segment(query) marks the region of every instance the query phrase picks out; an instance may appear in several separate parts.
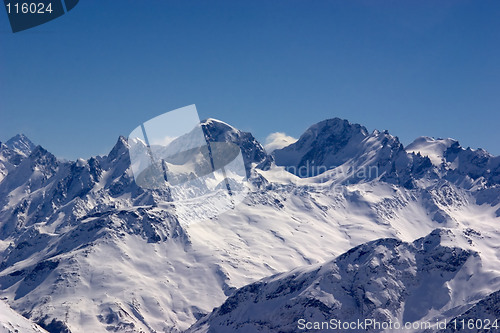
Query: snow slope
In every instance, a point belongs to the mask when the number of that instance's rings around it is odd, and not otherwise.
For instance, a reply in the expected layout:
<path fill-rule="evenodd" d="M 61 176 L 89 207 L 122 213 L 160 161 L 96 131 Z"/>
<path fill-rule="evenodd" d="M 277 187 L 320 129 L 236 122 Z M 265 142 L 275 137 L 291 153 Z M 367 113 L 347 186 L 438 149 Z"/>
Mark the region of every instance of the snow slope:
<path fill-rule="evenodd" d="M 28 138 L 23 135 L 17 135 L 10 139 L 5 143 L 0 143 L 0 182 L 7 175 L 9 171 L 13 170 L 23 159 L 30 155 L 35 146 Z"/>
<path fill-rule="evenodd" d="M 436 229 L 430 234 L 411 243 L 403 242 L 397 239 L 382 239 L 363 244 L 352 249 L 331 261 L 318 265 L 295 269 L 290 272 L 276 275 L 246 286 L 238 290 L 208 316 L 196 323 L 188 332 L 300 332 L 300 323 L 311 322 L 330 323 L 334 320 L 353 322 L 372 320 L 382 323 L 396 322 L 403 327 L 407 323 L 426 323 L 448 320 L 461 313 L 481 298 L 482 294 L 475 287 L 487 287 L 494 290 L 500 286 L 498 268 L 495 273 L 482 269 L 483 259 L 478 252 L 472 250 L 475 246 L 466 249 L 471 232 L 458 233 L 448 229 Z M 371 332 L 388 332 L 392 330 L 370 326 L 351 330 L 355 332 L 362 332 L 366 329 Z M 425 330 L 417 328 L 403 330 L 407 332 L 421 332 Z M 323 326 L 321 331 L 328 331 L 332 326 Z M 484 307 L 484 301 L 476 307 Z"/>
<path fill-rule="evenodd" d="M 500 332 L 500 290 L 489 295 L 480 301 L 473 307 L 461 315 L 450 320 L 446 329 L 439 330 L 439 333 L 458 332 L 475 333 L 496 332 Z"/>
<path fill-rule="evenodd" d="M 23 134 L 18 134 L 13 137 L 6 142 L 5 144 L 8 148 L 16 153 L 21 155 L 25 157 L 29 156 L 36 146 L 30 139 Z"/>
<path fill-rule="evenodd" d="M 447 139 L 438 139 L 427 137 L 420 137 L 415 140 L 410 144 L 406 147 L 406 151 L 410 153 L 420 153 L 421 155 L 429 157 L 431 161 L 435 166 L 439 166 L 445 162 L 445 151 L 452 146 L 452 145 L 458 141 L 449 138 Z"/>
<path fill-rule="evenodd" d="M 25 318 L 13 310 L 4 302 L 0 300 L 0 333 L 46 333 L 47 331 Z"/>

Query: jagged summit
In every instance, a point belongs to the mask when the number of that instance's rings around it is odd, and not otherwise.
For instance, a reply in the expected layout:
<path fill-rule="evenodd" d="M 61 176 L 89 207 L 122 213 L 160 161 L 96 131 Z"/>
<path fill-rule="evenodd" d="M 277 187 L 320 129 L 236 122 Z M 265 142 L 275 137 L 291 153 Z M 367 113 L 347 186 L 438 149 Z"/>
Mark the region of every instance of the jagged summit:
<path fill-rule="evenodd" d="M 351 124 L 348 120 L 337 118 L 325 120 L 311 126 L 300 136 L 299 140 L 291 145 L 297 150 L 302 150 L 312 146 L 318 146 L 322 145 L 324 146 L 331 145 L 333 149 L 340 150 L 352 140 L 358 140 L 360 141 L 368 135 L 368 131 L 365 127 L 358 124 Z M 286 147 L 282 149 L 286 150 Z"/>
<path fill-rule="evenodd" d="M 351 169 L 370 168 L 377 169 L 377 175 L 372 174 L 367 179 L 381 178 L 412 186 L 407 173 L 420 168 L 426 162 L 421 158 L 409 156 L 404 150 L 403 146 L 397 137 L 393 136 L 387 131 L 374 131 L 370 135 L 365 127 L 358 124 L 353 124 L 344 119 L 334 118 L 313 125 L 294 143 L 289 146 L 274 151 L 273 155 L 278 166 L 283 166 L 288 170 L 302 178 L 320 175 L 326 171 L 340 167 L 344 169 Z"/>
<path fill-rule="evenodd" d="M 321 136 L 321 134 L 329 137 L 333 136 L 337 138 L 341 136 L 351 136 L 354 134 L 360 133 L 365 136 L 367 136 L 368 132 L 366 128 L 359 124 L 349 122 L 348 120 L 335 117 L 336 118 L 327 119 L 319 122 L 309 127 L 303 135 L 303 136 L 310 135 L 312 131 L 314 136 Z"/>
<path fill-rule="evenodd" d="M 500 181 L 500 156 L 494 156 L 482 149 L 463 148 L 457 140 L 451 138 L 441 139 L 437 139 L 423 136 L 418 138 L 406 147 L 406 152 L 428 156 L 434 166 L 442 168 L 451 176 L 457 177 L 458 176 L 465 177 L 472 181 L 483 178 L 487 183 L 492 184 Z"/>
<path fill-rule="evenodd" d="M 500 178 L 500 157 L 495 157 L 482 149 L 475 150 L 461 147 L 458 141 L 453 139 L 436 139 L 428 137 L 420 137 L 405 148 L 396 136 L 391 135 L 387 130 L 383 131 L 374 130 L 370 135 L 365 127 L 337 118 L 333 118 L 313 125 L 300 137 L 298 141 L 284 148 L 275 150 L 272 154 L 277 166 L 283 166 L 288 171 L 302 178 L 316 176 L 333 169 L 342 170 L 355 170 L 373 168 L 377 169 L 377 177 L 363 177 L 364 180 L 378 178 L 382 180 L 403 185 L 409 188 L 416 186 L 415 181 L 423 177 L 438 178 L 445 178 L 469 187 L 475 186 L 482 179 L 489 185 L 497 183 Z M 352 176 L 348 182 L 358 182 Z"/>
<path fill-rule="evenodd" d="M 28 137 L 23 134 L 18 134 L 8 140 L 5 144 L 7 147 L 25 156 L 29 156 L 36 146 Z"/>
<path fill-rule="evenodd" d="M 460 146 L 457 140 L 451 138 L 443 139 L 439 138 L 437 139 L 425 136 L 423 136 L 416 139 L 405 148 L 407 152 L 412 153 L 419 153 L 423 156 L 428 156 L 432 162 L 434 166 L 439 166 L 445 162 L 445 153 L 450 147 L 455 146 Z"/>
<path fill-rule="evenodd" d="M 108 160 L 113 160 L 122 155 L 128 153 L 130 146 L 127 140 L 124 136 L 119 136 L 118 140 L 117 141 L 108 155 Z"/>
<path fill-rule="evenodd" d="M 229 142 L 235 144 L 240 147 L 246 170 L 247 170 L 247 175 L 250 175 L 250 170 L 254 164 L 261 168 L 267 168 L 270 164 L 272 159 L 270 157 L 265 151 L 264 147 L 256 139 L 251 133 L 238 130 L 234 127 L 222 121 L 211 118 L 202 121 L 201 124 L 205 135 L 205 139 L 209 142 Z"/>
<path fill-rule="evenodd" d="M 352 124 L 346 120 L 338 118 L 334 118 L 319 122 L 309 127 L 301 137 L 294 143 L 284 148 L 275 150 L 273 153 L 277 165 L 284 166 L 292 166 L 296 168 L 305 167 L 309 165 L 323 166 L 329 169 L 333 168 L 342 164 L 359 153 L 359 148 L 363 141 L 368 135 L 366 128 L 358 124 Z M 308 172 L 307 176 L 315 175 L 315 172 Z"/>

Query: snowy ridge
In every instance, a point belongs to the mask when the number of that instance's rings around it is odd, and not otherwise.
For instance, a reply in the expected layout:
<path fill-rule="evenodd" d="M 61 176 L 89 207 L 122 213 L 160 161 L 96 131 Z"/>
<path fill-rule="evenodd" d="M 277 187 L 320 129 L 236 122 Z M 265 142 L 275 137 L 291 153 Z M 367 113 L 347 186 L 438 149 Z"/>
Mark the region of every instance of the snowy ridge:
<path fill-rule="evenodd" d="M 0 332 L 5 333 L 46 333 L 47 331 L 43 329 L 39 326 L 31 322 L 13 310 L 4 302 L 0 300 Z"/>
<path fill-rule="evenodd" d="M 366 128 L 356 124 L 352 124 L 345 120 L 335 118 L 326 120 L 312 126 L 300 137 L 298 141 L 284 148 L 274 151 L 275 160 L 277 165 L 290 166 L 298 167 L 303 166 L 308 162 L 311 164 L 327 166 L 329 169 L 340 165 L 354 157 L 358 148 L 362 142 L 368 135 Z M 310 173 L 306 176 L 314 175 Z"/>
<path fill-rule="evenodd" d="M 348 183 L 377 179 L 409 188 L 420 187 L 419 181 L 443 179 L 466 189 L 479 190 L 500 184 L 500 156 L 495 157 L 483 150 L 464 149 L 455 139 L 436 139 L 425 137 L 418 138 L 405 149 L 398 139 L 386 131 L 381 132 L 375 129 L 370 135 L 363 126 L 350 123 L 346 120 L 335 118 L 311 126 L 296 142 L 284 148 L 275 150 L 273 154 L 276 164 L 301 177 L 317 176 L 330 170 L 330 174 L 336 175 L 341 180 Z M 365 172 L 362 177 L 355 176 L 360 170 Z M 367 172 L 376 168 L 377 172 Z M 495 192 L 496 198 L 500 192 Z M 347 171 L 348 176 L 343 176 Z"/>
<path fill-rule="evenodd" d="M 419 153 L 424 156 L 429 157 L 434 166 L 439 166 L 445 162 L 445 151 L 458 141 L 449 138 L 447 139 L 436 139 L 428 137 L 420 137 L 415 140 L 405 148 L 407 152 L 416 154 Z"/>
<path fill-rule="evenodd" d="M 493 332 L 500 332 L 500 291 L 496 291 L 479 302 L 473 307 L 458 317 L 451 319 L 446 329 L 439 330 L 439 333 L 458 332 L 476 333 Z M 473 324 L 469 326 L 471 322 Z"/>
<path fill-rule="evenodd" d="M 8 171 L 0 182 L 0 294 L 12 308 L 52 332 L 98 332 L 110 330 L 122 332 L 179 332 L 188 328 L 221 304 L 237 289 L 274 274 L 290 271 L 294 268 L 324 263 L 358 245 L 381 238 L 394 238 L 410 243 L 438 228 L 452 229 L 458 244 L 441 244 L 472 252 L 478 252 L 483 271 L 499 277 L 498 237 L 500 218 L 499 159 L 481 151 L 467 150 L 452 144 L 444 156 L 453 166 L 434 166 L 427 157 L 405 151 L 398 139 L 385 132 L 367 133 L 362 126 L 335 119 L 317 124 L 286 150 L 293 155 L 293 165 L 285 165 L 268 154 L 250 133 L 242 132 L 223 122 L 211 119 L 201 123 L 206 138 L 212 142 L 230 142 L 241 148 L 252 190 L 243 203 L 214 218 L 198 224 L 180 225 L 168 190 L 145 190 L 137 186 L 132 177 L 128 142 L 121 136 L 109 155 L 71 162 L 61 161 L 41 147 L 35 147 L 27 157 L 2 144 L 0 154 Z M 332 164 L 333 168 L 313 177 L 299 177 L 284 170 L 288 166 L 301 166 L 310 162 Z M 479 274 L 485 281 L 477 281 L 477 295 L 466 295 L 471 302 L 480 300 L 496 290 L 494 278 Z M 380 172 L 370 177 L 355 177 L 348 170 L 378 166 Z"/>
<path fill-rule="evenodd" d="M 278 166 L 283 166 L 288 171 L 302 178 L 324 174 L 329 179 L 333 173 L 339 182 L 350 183 L 376 179 L 410 188 L 415 187 L 415 181 L 423 177 L 437 178 L 436 171 L 427 157 L 407 153 L 397 137 L 393 136 L 386 131 L 381 132 L 377 130 L 369 134 L 364 126 L 352 124 L 345 120 L 334 118 L 311 126 L 295 143 L 282 149 L 274 150 L 273 155 Z"/>
<path fill-rule="evenodd" d="M 299 319 L 308 322 L 329 322 L 336 319 L 345 322 L 354 322 L 372 319 L 381 322 L 413 323 L 417 321 L 435 323 L 439 320 L 453 316 L 477 301 L 477 291 L 470 287 L 478 283 L 490 282 L 491 289 L 500 286 L 498 275 L 494 278 L 487 272 L 476 270 L 471 274 L 471 268 L 481 266 L 481 260 L 477 252 L 443 244 L 461 242 L 455 238 L 464 237 L 446 229 L 436 229 L 429 235 L 408 244 L 397 239 L 382 239 L 364 244 L 350 250 L 332 261 L 319 265 L 297 269 L 262 280 L 239 289 L 219 307 L 192 327 L 188 332 L 299 332 Z M 367 331 L 380 332 L 385 330 L 372 327 Z M 404 331 L 422 332 L 422 328 Z M 321 331 L 329 331 L 325 326 Z M 366 330 L 357 328 L 355 332 Z"/>
<path fill-rule="evenodd" d="M 30 154 L 32 149 L 34 149 L 34 145 L 25 136 L 19 135 L 10 139 L 5 143 L 0 142 L 0 181 L 13 169 L 26 157 Z M 24 149 L 17 149 L 18 145 L 19 146 Z"/>

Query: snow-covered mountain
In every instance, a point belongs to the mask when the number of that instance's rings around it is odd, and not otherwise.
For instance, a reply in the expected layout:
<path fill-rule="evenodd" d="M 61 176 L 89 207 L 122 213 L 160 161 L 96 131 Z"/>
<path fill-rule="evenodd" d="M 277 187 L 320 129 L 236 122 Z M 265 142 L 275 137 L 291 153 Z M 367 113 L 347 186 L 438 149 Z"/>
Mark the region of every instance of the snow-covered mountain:
<path fill-rule="evenodd" d="M 5 143 L 0 143 L 0 182 L 7 175 L 9 171 L 15 168 L 20 162 L 24 158 L 30 155 L 35 146 L 25 135 L 19 134 L 10 139 Z"/>
<path fill-rule="evenodd" d="M 308 163 L 317 166 L 325 166 L 329 169 L 336 167 L 344 163 L 360 154 L 360 149 L 368 135 L 366 128 L 358 124 L 352 124 L 345 120 L 335 118 L 323 121 L 312 126 L 293 144 L 275 151 L 274 154 L 277 165 L 300 167 L 304 166 Z M 307 177 L 315 173 L 311 172 L 303 176 Z"/>
<path fill-rule="evenodd" d="M 417 186 L 417 182 L 422 179 L 445 179 L 467 189 L 478 189 L 485 185 L 492 185 L 500 183 L 500 156 L 495 157 L 482 149 L 474 150 L 469 148 L 465 149 L 454 139 L 436 139 L 424 137 L 418 138 L 405 149 L 397 137 L 393 136 L 386 131 L 381 132 L 375 129 L 370 135 L 365 127 L 337 118 L 323 121 L 310 127 L 295 143 L 273 152 L 277 166 L 284 166 L 286 170 L 302 177 L 309 177 L 321 174 L 329 170 L 335 170 L 334 174 L 341 175 L 350 182 L 377 178 L 380 180 L 410 188 Z M 377 172 L 367 172 L 371 170 L 377 170 Z"/>
<path fill-rule="evenodd" d="M 461 147 L 458 141 L 451 139 L 437 139 L 425 137 L 420 137 L 405 148 L 407 152 L 420 154 L 429 157 L 434 165 L 445 171 L 448 179 L 456 182 L 458 180 L 462 181 L 462 186 L 469 187 L 475 182 L 478 186 L 487 185 L 492 185 L 500 183 L 500 156 L 495 157 L 482 149 L 474 150 L 470 148 L 465 149 Z"/>
<path fill-rule="evenodd" d="M 176 332 L 185 330 L 220 305 L 238 289 L 272 275 L 301 267 L 327 262 L 358 245 L 381 238 L 394 238 L 410 243 L 438 228 L 450 229 L 462 238 L 470 234 L 458 247 L 464 251 L 478 251 L 482 269 L 497 277 L 500 212 L 499 159 L 479 150 L 464 149 L 457 144 L 450 145 L 442 154 L 446 162 L 435 166 L 420 144 L 418 153 L 404 148 L 397 138 L 386 132 L 369 133 L 362 127 L 337 118 L 314 125 L 294 144 L 268 155 L 253 136 L 220 121 L 209 119 L 202 123 L 206 140 L 213 142 L 230 142 L 240 147 L 249 179 L 250 192 L 243 202 L 224 213 L 200 223 L 184 225 L 180 223 L 168 190 L 162 189 L 145 190 L 135 183 L 131 171 L 128 142 L 122 136 L 108 155 L 68 162 L 59 160 L 40 146 L 24 151 L 7 144 L 0 145 L 0 170 L 4 176 L 0 181 L 0 294 L 13 309 L 52 332 Z M 468 304 L 500 289 L 481 286 Z M 298 177 L 299 167 L 310 165 L 324 167 Z"/>
<path fill-rule="evenodd" d="M 26 156 L 30 155 L 36 146 L 30 139 L 23 134 L 17 134 L 6 142 L 5 145 L 11 150 L 21 155 L 26 157 Z"/>
<path fill-rule="evenodd" d="M 436 229 L 427 236 L 410 243 L 391 238 L 373 241 L 356 247 L 327 263 L 296 269 L 264 279 L 239 289 L 219 307 L 192 327 L 188 332 L 296 332 L 307 329 L 317 331 L 341 330 L 347 322 L 352 332 L 384 332 L 383 324 L 393 323 L 396 332 L 398 327 L 406 328 L 404 332 L 421 332 L 425 330 L 424 322 L 435 327 L 429 331 L 437 331 L 436 323 L 460 314 L 484 296 L 477 288 L 489 287 L 491 291 L 500 287 L 498 271 L 483 270 L 482 256 L 474 250 L 477 235 L 473 230 L 459 234 L 449 229 Z M 466 312 L 465 317 L 479 318 L 486 306 L 499 300 L 495 292 Z M 492 319 L 498 312 L 488 308 L 488 318 Z M 406 324 L 416 322 L 422 323 L 421 329 Z M 362 325 L 350 326 L 361 321 Z"/>

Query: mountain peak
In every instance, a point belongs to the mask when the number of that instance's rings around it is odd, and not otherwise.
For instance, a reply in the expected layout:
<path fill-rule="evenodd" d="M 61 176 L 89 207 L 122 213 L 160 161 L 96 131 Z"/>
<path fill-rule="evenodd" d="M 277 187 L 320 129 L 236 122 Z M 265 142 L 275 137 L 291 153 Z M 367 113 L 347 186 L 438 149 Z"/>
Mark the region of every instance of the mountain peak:
<path fill-rule="evenodd" d="M 125 137 L 120 135 L 116 143 L 109 154 L 108 157 L 109 160 L 113 160 L 127 152 L 128 155 L 128 151 L 130 147 L 126 138 Z"/>
<path fill-rule="evenodd" d="M 247 170 L 247 176 L 249 176 L 252 163 L 254 163 L 260 168 L 264 168 L 268 166 L 271 160 L 260 143 L 255 139 L 251 133 L 242 131 L 222 121 L 213 118 L 209 118 L 204 120 L 200 123 L 204 131 L 205 139 L 209 142 L 230 142 L 240 147 L 246 170 Z"/>
<path fill-rule="evenodd" d="M 5 145 L 12 150 L 25 156 L 25 157 L 29 156 L 36 146 L 28 137 L 23 134 L 18 134 L 6 141 Z"/>
<path fill-rule="evenodd" d="M 340 118 L 336 117 L 335 118 L 327 119 L 323 121 L 317 123 L 311 126 L 304 134 L 308 133 L 309 131 L 328 132 L 328 135 L 335 135 L 344 134 L 347 132 L 353 132 L 353 133 L 357 132 L 362 133 L 365 137 L 368 133 L 367 129 L 363 126 L 358 124 L 354 124 L 345 119 Z"/>
<path fill-rule="evenodd" d="M 200 124 L 204 130 L 205 134 L 213 138 L 219 138 L 214 141 L 226 141 L 229 136 L 233 136 L 240 131 L 234 127 L 222 121 L 213 118 L 204 119 Z"/>
<path fill-rule="evenodd" d="M 358 124 L 353 124 L 344 119 L 336 118 L 332 118 L 317 123 L 309 127 L 296 143 L 290 146 L 296 145 L 296 148 L 301 149 L 312 144 L 318 145 L 319 144 L 325 144 L 337 146 L 339 148 L 355 137 L 362 138 L 366 137 L 369 133 L 365 127 Z"/>
<path fill-rule="evenodd" d="M 199 123 L 202 125 L 222 126 L 228 127 L 234 129 L 235 129 L 234 127 L 223 121 L 213 118 L 208 118 L 203 120 Z"/>
<path fill-rule="evenodd" d="M 427 156 L 431 161 L 433 165 L 438 166 L 442 164 L 445 160 L 445 152 L 452 146 L 456 147 L 460 147 L 457 140 L 450 138 L 443 139 L 441 138 L 436 139 L 431 137 L 421 136 L 408 145 L 405 149 L 408 153 L 419 153 L 423 156 Z"/>
<path fill-rule="evenodd" d="M 320 122 L 313 125 L 308 128 L 298 141 L 284 148 L 275 150 L 274 153 L 276 164 L 282 166 L 290 166 L 297 169 L 308 165 L 323 166 L 328 166 L 329 169 L 341 165 L 358 152 L 361 142 L 368 136 L 368 132 L 366 128 L 358 124 L 353 124 L 346 120 L 338 118 L 332 118 Z M 307 176 L 317 175 L 318 172 L 311 170 L 307 172 Z"/>

